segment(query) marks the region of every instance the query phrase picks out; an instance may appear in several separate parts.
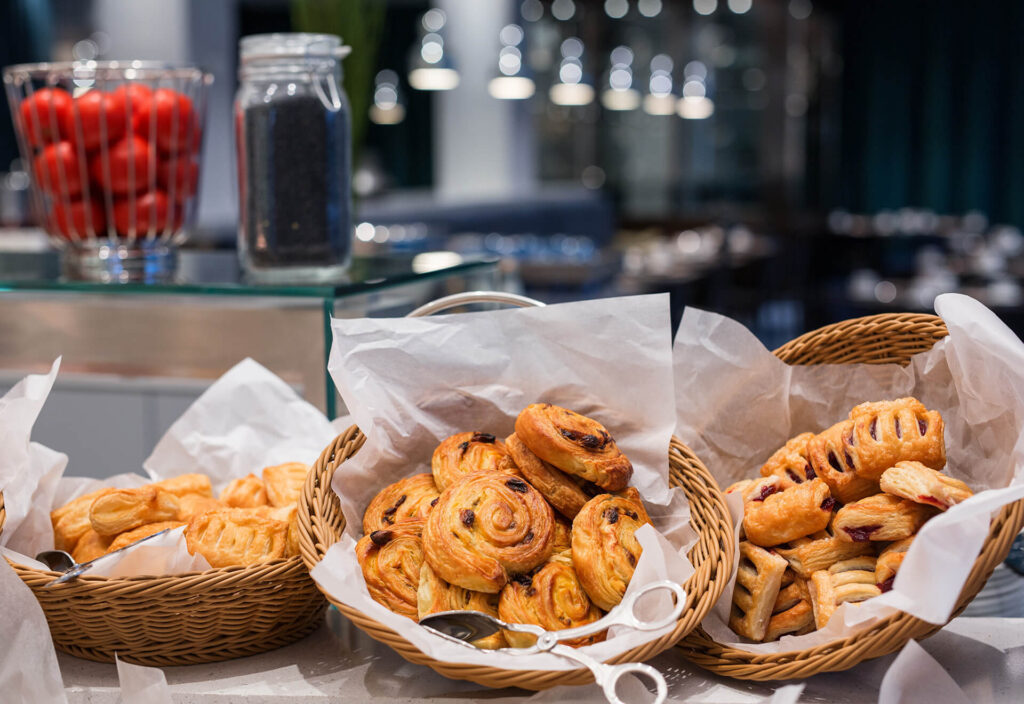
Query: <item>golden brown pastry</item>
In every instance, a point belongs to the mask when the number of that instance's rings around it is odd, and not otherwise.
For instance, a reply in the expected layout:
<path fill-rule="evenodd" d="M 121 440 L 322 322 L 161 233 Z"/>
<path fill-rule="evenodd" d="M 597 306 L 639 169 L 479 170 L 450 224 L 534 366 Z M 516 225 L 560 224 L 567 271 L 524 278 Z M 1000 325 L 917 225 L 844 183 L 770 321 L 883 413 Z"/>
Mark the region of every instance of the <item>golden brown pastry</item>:
<path fill-rule="evenodd" d="M 179 512 L 179 500 L 175 495 L 151 485 L 131 489 L 117 489 L 103 495 L 94 500 L 90 508 L 89 519 L 93 529 L 102 536 L 114 536 L 144 524 L 163 521 L 174 520 Z"/>
<path fill-rule="evenodd" d="M 460 587 L 451 585 L 439 578 L 424 559 L 421 568 L 416 596 L 417 613 L 420 620 L 429 615 L 445 611 L 478 611 L 499 618 L 498 607 L 499 595 L 471 591 Z M 477 647 L 485 649 L 498 649 L 507 645 L 504 635 L 500 631 L 489 636 L 472 642 Z"/>
<path fill-rule="evenodd" d="M 259 516 L 252 512 L 240 509 L 227 510 L 208 512 L 195 517 L 189 523 L 184 532 L 189 552 L 202 554 L 213 567 L 222 567 L 252 564 L 284 557 L 287 527 L 285 522 Z"/>
<path fill-rule="evenodd" d="M 573 565 L 571 552 L 552 556 L 538 571 L 515 575 L 501 593 L 499 604 L 499 613 L 502 620 L 509 623 L 538 625 L 549 631 L 563 630 L 593 623 L 601 618 L 602 613 L 591 601 L 580 583 Z M 536 641 L 536 636 L 506 630 L 505 636 L 511 647 L 531 647 Z M 604 640 L 606 632 L 566 641 L 562 643 L 575 647 L 585 646 Z"/>
<path fill-rule="evenodd" d="M 135 542 L 164 530 L 177 528 L 187 524 L 180 521 L 164 521 L 144 525 L 120 534 L 113 539 L 109 544 L 107 552 L 109 552 L 126 547 Z"/>
<path fill-rule="evenodd" d="M 374 531 L 360 539 L 356 546 L 356 555 L 362 570 L 370 596 L 376 601 L 395 613 L 418 620 L 418 601 L 417 592 L 424 555 L 421 537 L 424 526 L 423 519 L 414 518 L 403 521 L 388 529 Z"/>
<path fill-rule="evenodd" d="M 832 511 L 835 501 L 831 498 L 828 487 L 821 479 L 815 479 L 778 491 L 769 491 L 770 485 L 744 504 L 743 528 L 748 541 L 763 547 L 779 545 L 825 529 L 832 517 Z"/>
<path fill-rule="evenodd" d="M 212 485 L 208 476 L 198 473 L 189 473 L 154 483 L 151 485 L 180 497 L 188 495 L 198 495 L 212 498 Z"/>
<path fill-rule="evenodd" d="M 856 463 L 857 451 L 854 445 L 854 421 L 845 419 L 812 438 L 808 442 L 807 452 L 813 472 L 827 483 L 833 498 L 844 505 L 879 492 L 877 479 L 869 479 L 856 474 Z"/>
<path fill-rule="evenodd" d="M 791 568 L 800 578 L 807 579 L 816 571 L 823 570 L 840 561 L 873 553 L 873 546 L 868 542 L 851 542 L 835 536 L 831 524 L 828 528 L 806 537 L 790 541 L 787 546 L 778 546 L 773 550 L 789 562 Z"/>
<path fill-rule="evenodd" d="M 826 570 L 816 572 L 812 575 L 809 591 L 816 628 L 821 629 L 827 624 L 837 607 L 843 603 L 857 603 L 882 594 L 875 582 L 875 558 L 870 556 L 862 556 L 836 563 Z"/>
<path fill-rule="evenodd" d="M 633 471 L 631 463 L 619 449 L 613 438 L 601 424 L 594 420 L 558 406 L 543 403 L 529 405 L 518 415 L 515 425 L 516 436 L 539 458 L 565 472 L 582 477 L 609 491 L 618 491 L 626 488 Z"/>
<path fill-rule="evenodd" d="M 100 557 L 106 553 L 111 543 L 111 538 L 107 536 L 101 536 L 94 530 L 90 528 L 80 539 L 71 554 L 76 563 L 84 563 Z"/>
<path fill-rule="evenodd" d="M 288 527 L 286 535 L 285 556 L 290 557 L 299 555 L 298 530 L 298 508 L 297 504 L 275 507 L 265 506 L 248 509 L 237 509 L 251 512 L 262 517 L 271 519 L 285 523 Z"/>
<path fill-rule="evenodd" d="M 499 593 L 511 575 L 526 572 L 543 563 L 551 555 L 554 533 L 554 514 L 547 502 L 528 482 L 515 475 L 491 471 L 485 471 L 468 477 L 444 490 L 437 503 L 427 516 L 423 537 L 423 546 L 426 559 L 439 577 L 451 584 L 486 593 Z"/>
<path fill-rule="evenodd" d="M 877 494 L 842 507 L 836 514 L 833 525 L 835 533 L 841 539 L 855 542 L 878 541 L 896 541 L 912 536 L 926 520 L 937 512 L 934 508 L 886 494 Z"/>
<path fill-rule="evenodd" d="M 651 521 L 635 489 L 631 488 L 622 495 L 603 494 L 591 499 L 575 517 L 572 528 L 572 559 L 580 581 L 591 600 L 601 609 L 610 610 L 620 602 L 631 579 L 643 549 L 633 535 L 639 527 Z"/>
<path fill-rule="evenodd" d="M 857 476 L 877 482 L 884 471 L 903 460 L 916 460 L 933 469 L 941 469 L 945 464 L 944 424 L 940 412 L 928 411 L 922 403 L 913 397 L 861 404 L 850 411 L 850 418 L 854 425 L 852 443 L 854 449 L 852 456 Z"/>
<path fill-rule="evenodd" d="M 895 578 L 913 540 L 913 536 L 890 544 L 882 550 L 877 559 L 875 570 L 875 581 L 882 594 L 892 589 Z"/>
<path fill-rule="evenodd" d="M 187 494 L 179 497 L 179 512 L 176 520 L 187 522 L 197 515 L 210 511 L 217 510 L 221 510 L 229 508 L 226 504 L 217 499 L 199 494 Z"/>
<path fill-rule="evenodd" d="M 764 641 L 773 641 L 787 634 L 795 634 L 799 635 L 809 632 L 814 629 L 814 618 L 806 580 L 796 577 L 792 582 L 781 589 L 772 608 L 772 614 L 764 637 Z"/>
<path fill-rule="evenodd" d="M 502 441 L 495 438 L 492 434 L 474 431 L 460 433 L 450 436 L 440 443 L 433 453 L 431 461 L 431 469 L 437 489 L 442 491 L 468 476 L 483 471 L 489 471 L 514 474 L 518 472 Z"/>
<path fill-rule="evenodd" d="M 557 554 L 571 549 L 571 525 L 563 519 L 556 517 L 552 542 L 552 555 Z"/>
<path fill-rule="evenodd" d="M 582 488 L 567 475 L 538 457 L 513 433 L 505 441 L 507 450 L 524 477 L 528 481 L 563 515 L 572 520 L 589 498 Z"/>
<path fill-rule="evenodd" d="M 813 433 L 807 432 L 798 435 L 788 441 L 768 459 L 760 469 L 761 477 L 776 476 L 784 477 L 795 483 L 801 483 L 816 477 L 808 459 L 807 447 L 810 439 L 814 437 Z"/>
<path fill-rule="evenodd" d="M 51 520 L 54 531 L 55 549 L 73 552 L 80 539 L 92 529 L 89 517 L 89 511 L 94 500 L 115 490 L 111 488 L 104 488 L 84 495 L 51 512 Z"/>
<path fill-rule="evenodd" d="M 942 474 L 938 471 L 916 461 L 901 461 L 881 474 L 880 487 L 886 493 L 918 503 L 931 505 L 943 511 L 971 497 L 973 493 L 965 483 Z"/>
<path fill-rule="evenodd" d="M 733 483 L 727 487 L 724 491 L 725 494 L 739 493 L 743 494 L 748 488 L 754 484 L 754 480 L 750 479 L 744 479 Z"/>
<path fill-rule="evenodd" d="M 271 506 L 280 507 L 295 505 L 298 501 L 310 467 L 304 463 L 293 462 L 279 465 L 267 467 L 262 470 L 262 477 L 265 487 L 268 502 Z"/>
<path fill-rule="evenodd" d="M 237 508 L 252 508 L 269 504 L 266 489 L 263 480 L 253 474 L 249 474 L 245 477 L 232 480 L 220 494 L 219 500 L 230 507 Z"/>
<path fill-rule="evenodd" d="M 400 521 L 412 518 L 425 518 L 440 495 L 432 475 L 428 473 L 422 473 L 405 478 L 384 488 L 371 501 L 363 516 L 363 532 L 368 533 L 380 529 L 385 529 Z"/>
<path fill-rule="evenodd" d="M 742 541 L 739 546 L 740 558 L 734 590 L 731 614 L 729 621 L 730 628 L 738 634 L 755 641 L 762 641 L 765 637 L 787 565 L 786 561 L 779 556 L 747 541 Z"/>

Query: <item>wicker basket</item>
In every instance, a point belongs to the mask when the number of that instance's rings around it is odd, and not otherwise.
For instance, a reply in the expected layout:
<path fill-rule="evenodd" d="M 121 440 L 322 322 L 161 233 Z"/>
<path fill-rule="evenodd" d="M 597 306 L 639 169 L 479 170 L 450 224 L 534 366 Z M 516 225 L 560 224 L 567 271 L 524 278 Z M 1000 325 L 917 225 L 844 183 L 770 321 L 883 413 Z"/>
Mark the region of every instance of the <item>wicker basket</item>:
<path fill-rule="evenodd" d="M 929 623 L 904 613 L 898 613 L 853 636 L 806 650 L 772 654 L 759 654 L 720 645 L 698 627 L 677 646 L 686 658 L 715 673 L 748 680 L 778 680 L 803 678 L 820 673 L 846 670 L 865 660 L 882 656 L 900 649 L 911 639 L 919 640 L 935 634 L 942 626 Z M 941 317 L 921 314 L 884 314 L 844 321 L 804 334 L 774 351 L 776 355 L 789 364 L 811 364 L 894 363 L 906 365 L 913 355 L 929 350 L 935 342 L 948 334 Z M 1004 560 L 1015 537 L 1024 523 L 1024 501 L 1018 501 L 1003 508 L 992 522 L 989 535 L 962 590 L 952 618 L 962 612 L 984 585 L 995 567 Z"/>
<path fill-rule="evenodd" d="M 207 663 L 260 653 L 294 642 L 321 625 L 326 604 L 298 556 L 245 567 L 218 568 L 199 573 L 159 577 L 114 578 L 85 576 L 51 588 L 45 586 L 61 574 L 10 563 L 22 580 L 31 588 L 46 615 L 54 645 L 62 652 L 100 662 L 114 662 L 115 652 L 121 660 L 142 665 L 163 666 Z M 0 532 L 4 523 L 3 496 L 0 492 Z"/>
<path fill-rule="evenodd" d="M 684 444 L 673 438 L 669 449 L 670 485 L 683 487 L 690 503 L 692 520 L 700 538 L 688 556 L 697 570 L 683 586 L 687 594 L 687 602 L 675 628 L 665 636 L 626 652 L 609 662 L 615 663 L 643 661 L 670 647 L 699 623 L 721 595 L 730 575 L 734 549 L 731 522 L 720 490 L 708 471 Z M 331 481 L 338 466 L 361 448 L 365 438 L 354 425 L 326 448 L 314 466 L 304 488 L 299 518 L 301 555 L 311 570 L 339 538 L 345 526 L 338 499 L 331 487 Z M 425 655 L 412 644 L 387 627 L 327 595 L 328 599 L 361 629 L 375 639 L 388 645 L 408 661 L 428 666 L 446 677 L 472 681 L 488 687 L 517 687 L 539 691 L 557 685 L 584 684 L 593 681 L 592 673 L 586 669 L 559 671 L 508 670 L 494 667 L 443 662 Z"/>

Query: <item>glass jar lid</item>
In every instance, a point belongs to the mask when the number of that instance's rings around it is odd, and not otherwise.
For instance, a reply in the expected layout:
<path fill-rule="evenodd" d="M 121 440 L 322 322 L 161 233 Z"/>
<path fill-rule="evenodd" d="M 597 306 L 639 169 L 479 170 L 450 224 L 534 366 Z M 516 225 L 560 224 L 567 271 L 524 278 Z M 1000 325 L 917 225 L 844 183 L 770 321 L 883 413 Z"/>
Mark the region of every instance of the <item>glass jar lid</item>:
<path fill-rule="evenodd" d="M 342 59 L 351 52 L 351 47 L 342 46 L 340 36 L 329 34 L 303 33 L 272 33 L 246 36 L 240 40 L 240 62 L 244 64 L 254 61 L 266 60 L 307 58 L 312 59 Z"/>

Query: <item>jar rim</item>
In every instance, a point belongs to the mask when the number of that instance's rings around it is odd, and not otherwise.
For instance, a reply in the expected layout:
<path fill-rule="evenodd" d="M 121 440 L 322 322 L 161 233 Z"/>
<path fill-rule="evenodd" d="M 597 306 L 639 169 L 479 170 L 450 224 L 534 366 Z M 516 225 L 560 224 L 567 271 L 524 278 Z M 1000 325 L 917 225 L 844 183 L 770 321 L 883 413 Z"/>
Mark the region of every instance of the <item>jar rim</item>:
<path fill-rule="evenodd" d="M 310 33 L 268 33 L 251 35 L 242 38 L 239 43 L 240 63 L 246 63 L 251 61 L 284 58 L 318 58 L 341 59 L 351 53 L 351 47 L 342 45 L 342 37 L 332 34 Z"/>

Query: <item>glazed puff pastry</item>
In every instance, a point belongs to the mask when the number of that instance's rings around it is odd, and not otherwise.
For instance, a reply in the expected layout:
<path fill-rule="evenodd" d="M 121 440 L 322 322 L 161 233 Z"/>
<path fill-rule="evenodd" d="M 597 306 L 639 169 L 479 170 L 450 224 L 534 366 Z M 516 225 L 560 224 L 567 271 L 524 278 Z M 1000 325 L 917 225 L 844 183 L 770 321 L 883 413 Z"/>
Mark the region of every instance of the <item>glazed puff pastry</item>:
<path fill-rule="evenodd" d="M 886 493 L 918 503 L 930 505 L 943 511 L 971 497 L 973 493 L 965 483 L 943 474 L 917 461 L 901 461 L 882 473 L 880 481 L 881 490 Z"/>
<path fill-rule="evenodd" d="M 595 622 L 601 618 L 602 613 L 591 601 L 581 584 L 574 568 L 571 554 L 563 553 L 552 556 L 538 571 L 513 576 L 509 584 L 502 590 L 499 603 L 499 615 L 502 620 L 509 623 L 538 625 L 549 631 L 554 631 L 577 627 Z M 536 641 L 536 637 L 530 634 L 506 631 L 505 636 L 511 647 L 531 647 Z M 606 632 L 562 642 L 567 645 L 580 647 L 604 640 Z"/>
<path fill-rule="evenodd" d="M 601 609 L 610 610 L 620 602 L 631 579 L 642 550 L 634 534 L 640 526 L 651 522 L 636 489 L 630 488 L 621 495 L 603 494 L 591 499 L 575 517 L 572 527 L 572 560 L 581 584 L 591 600 Z"/>
<path fill-rule="evenodd" d="M 447 611 L 477 611 L 498 618 L 498 594 L 486 594 L 451 585 L 439 578 L 424 559 L 421 565 L 416 596 L 417 616 L 420 620 L 432 614 Z M 504 635 L 501 631 L 472 642 L 476 647 L 484 649 L 498 649 L 507 645 Z"/>
<path fill-rule="evenodd" d="M 435 450 L 431 459 L 431 469 L 437 489 L 441 491 L 468 476 L 483 471 L 491 471 L 505 473 L 517 473 L 514 463 L 510 458 L 503 442 L 495 438 L 492 434 L 474 431 L 460 433 L 451 436 L 442 441 Z"/>
<path fill-rule="evenodd" d="M 913 537 L 891 543 L 882 550 L 877 559 L 875 570 L 875 581 L 881 592 L 885 593 L 891 590 L 896 576 L 913 540 Z"/>
<path fill-rule="evenodd" d="M 626 488 L 633 471 L 632 466 L 603 425 L 594 420 L 558 406 L 543 403 L 527 406 L 518 416 L 515 423 L 516 436 L 539 458 L 565 472 L 582 477 L 609 491 L 618 491 Z"/>
<path fill-rule="evenodd" d="M 882 594 L 875 582 L 875 557 L 862 556 L 836 563 L 826 570 L 815 572 L 812 576 L 809 591 L 816 628 L 821 629 L 827 624 L 837 607 L 843 603 L 857 603 Z"/>
<path fill-rule="evenodd" d="M 823 570 L 840 561 L 863 555 L 871 554 L 873 550 L 871 543 L 860 543 L 844 540 L 834 535 L 831 526 L 824 530 L 789 542 L 787 546 L 776 547 L 775 551 L 789 562 L 791 568 L 799 576 L 807 580 L 816 571 Z"/>
<path fill-rule="evenodd" d="M 788 441 L 768 459 L 760 469 L 761 477 L 776 476 L 784 477 L 795 483 L 800 483 L 814 478 L 815 474 L 808 459 L 808 441 L 814 437 L 814 433 L 807 432 L 798 435 Z"/>
<path fill-rule="evenodd" d="M 62 507 L 51 512 L 51 520 L 54 532 L 55 549 L 73 552 L 80 539 L 92 530 L 89 513 L 92 504 L 96 499 L 113 491 L 113 488 L 105 488 L 84 495 L 73 500 Z"/>
<path fill-rule="evenodd" d="M 76 563 L 82 563 L 87 562 L 102 556 L 107 552 L 112 540 L 110 536 L 101 536 L 94 530 L 90 528 L 79 540 L 71 554 Z"/>
<path fill-rule="evenodd" d="M 310 467 L 304 463 L 293 462 L 264 468 L 261 473 L 266 493 L 268 503 L 272 506 L 277 507 L 291 506 L 297 504 Z"/>
<path fill-rule="evenodd" d="M 739 635 L 755 641 L 762 641 L 765 637 L 787 565 L 786 561 L 777 555 L 747 541 L 739 543 L 740 559 L 732 598 L 733 602 L 729 623 L 730 628 Z"/>
<path fill-rule="evenodd" d="M 526 572 L 543 563 L 551 555 L 554 532 L 554 513 L 542 496 L 528 483 L 516 475 L 484 470 L 445 489 L 434 507 L 427 516 L 423 534 L 423 545 L 426 559 L 438 576 L 451 584 L 486 593 L 499 593 L 511 575 Z"/>
<path fill-rule="evenodd" d="M 855 542 L 878 541 L 896 541 L 912 536 L 926 520 L 937 512 L 934 508 L 886 494 L 877 494 L 842 507 L 836 514 L 833 525 L 835 533 L 841 539 Z"/>
<path fill-rule="evenodd" d="M 878 481 L 883 472 L 903 460 L 916 460 L 933 469 L 941 469 L 946 463 L 943 419 L 937 411 L 928 411 L 922 403 L 914 398 L 902 398 L 894 400 L 861 404 L 850 411 L 850 419 L 854 423 L 853 436 L 853 457 L 858 475 L 869 480 Z"/>
<path fill-rule="evenodd" d="M 221 493 L 219 497 L 220 501 L 233 508 L 250 508 L 268 505 L 268 500 L 265 486 L 263 480 L 253 474 L 249 474 L 245 477 L 232 480 Z"/>
<path fill-rule="evenodd" d="M 104 494 L 93 501 L 89 511 L 89 519 L 93 529 L 102 536 L 113 536 L 146 524 L 163 521 L 174 520 L 179 512 L 179 500 L 175 495 L 152 485 L 131 489 L 117 489 Z"/>
<path fill-rule="evenodd" d="M 260 516 L 244 509 L 229 509 L 201 514 L 190 521 L 184 532 L 189 552 L 202 554 L 213 567 L 224 567 L 238 565 L 247 565 L 280 558 L 284 556 L 287 528 L 287 523 Z"/>
<path fill-rule="evenodd" d="M 150 523 L 120 534 L 114 538 L 108 547 L 108 552 L 124 548 L 137 541 L 155 534 L 163 530 L 172 529 L 187 525 L 180 521 L 164 521 L 162 522 Z"/>
<path fill-rule="evenodd" d="M 772 614 L 763 641 L 773 641 L 787 634 L 801 634 L 814 630 L 814 616 L 806 580 L 795 577 L 791 583 L 781 589 L 772 608 Z"/>
<path fill-rule="evenodd" d="M 388 529 L 374 531 L 360 539 L 356 546 L 356 553 L 370 596 L 376 601 L 395 613 L 406 616 L 414 620 L 418 619 L 418 599 L 417 594 L 424 555 L 421 538 L 424 526 L 424 519 L 408 519 Z"/>
<path fill-rule="evenodd" d="M 151 484 L 179 497 L 187 495 L 198 495 L 212 498 L 212 485 L 209 477 L 199 473 L 189 473 Z"/>
<path fill-rule="evenodd" d="M 572 520 L 590 498 L 579 485 L 567 475 L 538 457 L 514 433 L 505 440 L 505 445 L 511 457 L 523 475 L 549 502 L 557 510 L 568 519 Z"/>
<path fill-rule="evenodd" d="M 433 475 L 428 473 L 422 473 L 405 478 L 382 489 L 371 501 L 364 513 L 363 522 L 363 533 L 369 533 L 375 530 L 385 529 L 403 520 L 411 518 L 425 518 L 440 496 Z"/>
<path fill-rule="evenodd" d="M 854 421 L 845 419 L 812 438 L 808 442 L 808 457 L 814 473 L 828 484 L 832 496 L 841 503 L 849 503 L 879 492 L 877 480 L 872 480 L 856 474 L 857 452 L 854 446 Z"/>
<path fill-rule="evenodd" d="M 774 546 L 824 530 L 832 517 L 832 508 L 836 502 L 830 497 L 828 486 L 819 478 L 781 490 L 754 496 L 744 504 L 743 527 L 747 540 L 763 547 Z"/>
<path fill-rule="evenodd" d="M 226 504 L 217 499 L 199 494 L 187 494 L 179 497 L 179 511 L 177 517 L 179 521 L 187 522 L 197 515 L 210 511 L 221 510 L 229 508 Z"/>

